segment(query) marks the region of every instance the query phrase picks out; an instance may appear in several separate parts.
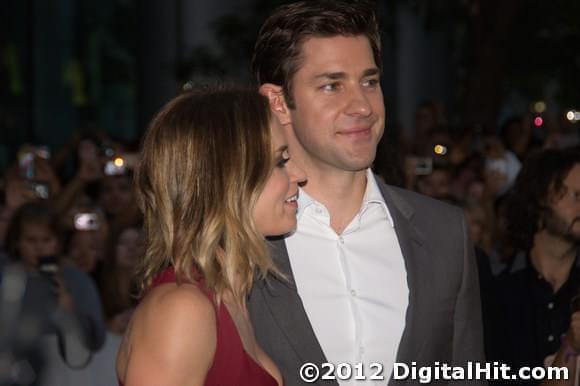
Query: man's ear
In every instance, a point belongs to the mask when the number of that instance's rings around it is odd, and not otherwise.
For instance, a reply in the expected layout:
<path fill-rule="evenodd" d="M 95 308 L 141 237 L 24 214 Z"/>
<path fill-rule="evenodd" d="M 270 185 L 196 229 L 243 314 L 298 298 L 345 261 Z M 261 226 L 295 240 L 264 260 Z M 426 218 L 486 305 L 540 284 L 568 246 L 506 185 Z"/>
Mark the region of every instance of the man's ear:
<path fill-rule="evenodd" d="M 285 100 L 284 94 L 281 86 L 276 85 L 271 83 L 266 83 L 261 85 L 259 89 L 259 93 L 267 97 L 270 105 L 271 110 L 274 115 L 279 121 L 281 125 L 287 125 L 291 123 L 291 119 L 288 106 Z"/>

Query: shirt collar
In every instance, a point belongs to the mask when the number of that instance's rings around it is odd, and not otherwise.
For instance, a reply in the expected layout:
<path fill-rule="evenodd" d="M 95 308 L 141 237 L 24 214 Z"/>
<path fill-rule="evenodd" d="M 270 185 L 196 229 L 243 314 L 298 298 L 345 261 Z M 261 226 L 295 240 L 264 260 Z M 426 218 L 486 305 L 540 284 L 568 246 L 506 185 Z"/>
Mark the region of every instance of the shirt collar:
<path fill-rule="evenodd" d="M 372 170 L 369 167 L 366 171 L 367 182 L 360 213 L 364 212 L 369 205 L 370 204 L 380 204 L 384 210 L 389 223 L 394 229 L 394 222 L 383 196 L 379 188 Z M 297 218 L 299 220 L 307 208 L 312 205 L 322 205 L 309 195 L 301 188 L 299 190 L 298 205 Z"/>
<path fill-rule="evenodd" d="M 372 203 L 381 205 L 385 212 L 388 221 L 390 225 L 394 228 L 394 222 L 389 210 L 387 206 L 382 193 L 377 183 L 376 178 L 369 167 L 366 174 L 367 178 L 366 190 L 363 198 L 363 202 L 361 208 L 361 213 Z"/>

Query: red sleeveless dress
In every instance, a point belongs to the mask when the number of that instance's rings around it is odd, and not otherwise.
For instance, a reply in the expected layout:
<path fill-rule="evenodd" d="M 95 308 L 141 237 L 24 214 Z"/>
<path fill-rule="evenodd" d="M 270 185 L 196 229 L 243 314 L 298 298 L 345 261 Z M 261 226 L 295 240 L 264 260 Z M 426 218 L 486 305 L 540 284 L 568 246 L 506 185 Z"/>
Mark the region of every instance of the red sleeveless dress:
<path fill-rule="evenodd" d="M 265 370 L 244 350 L 242 342 L 235 325 L 226 307 L 223 302 L 216 308 L 217 324 L 217 341 L 216 350 L 213 362 L 206 376 L 204 386 L 277 386 L 277 381 Z M 161 284 L 175 282 L 176 278 L 173 268 L 168 268 L 156 277 L 153 283 L 152 288 Z M 213 302 L 213 293 L 205 288 L 202 289 Z M 124 386 L 120 381 L 118 386 Z"/>

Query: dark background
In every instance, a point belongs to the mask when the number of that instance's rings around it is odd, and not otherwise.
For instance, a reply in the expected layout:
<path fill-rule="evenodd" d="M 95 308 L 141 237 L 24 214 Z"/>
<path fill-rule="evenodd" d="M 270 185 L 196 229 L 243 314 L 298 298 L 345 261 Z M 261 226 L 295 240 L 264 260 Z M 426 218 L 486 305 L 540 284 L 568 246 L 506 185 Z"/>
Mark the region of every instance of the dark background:
<path fill-rule="evenodd" d="M 233 78 L 249 81 L 249 61 L 258 28 L 272 8 L 285 1 L 267 0 L 3 0 L 0 5 L 0 171 L 12 160 L 20 144 L 26 142 L 59 148 L 76 129 L 100 128 L 120 138 L 135 139 L 142 133 L 153 114 L 188 82 L 217 78 Z M 432 99 L 441 103 L 450 122 L 454 124 L 476 125 L 481 130 L 494 131 L 509 115 L 522 114 L 534 118 L 533 102 L 544 101 L 547 109 L 540 114 L 548 131 L 551 125 L 566 125 L 565 115 L 568 110 L 580 108 L 580 22 L 580 2 L 567 0 L 394 0 L 375 2 L 382 26 L 384 66 L 383 87 L 388 114 L 387 130 L 412 134 L 415 109 L 422 100 Z"/>

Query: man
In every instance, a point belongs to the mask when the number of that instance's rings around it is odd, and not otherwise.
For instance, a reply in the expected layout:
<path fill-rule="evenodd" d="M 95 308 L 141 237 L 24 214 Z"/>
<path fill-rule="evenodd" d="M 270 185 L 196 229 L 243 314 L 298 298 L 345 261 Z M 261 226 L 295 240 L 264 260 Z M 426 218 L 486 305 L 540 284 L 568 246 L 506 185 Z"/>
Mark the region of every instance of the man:
<path fill-rule="evenodd" d="M 520 250 L 509 268 L 499 278 L 497 291 L 499 295 L 497 312 L 494 316 L 496 333 L 491 337 L 491 343 L 497 350 L 498 359 L 514 368 L 525 366 L 533 367 L 551 363 L 556 352 L 561 351 L 555 365 L 575 367 L 576 361 L 570 359 L 580 352 L 580 326 L 571 325 L 571 312 L 580 310 L 579 305 L 572 307 L 572 299 L 580 293 L 580 263 L 579 259 L 580 233 L 580 148 L 565 150 L 547 150 L 529 157 L 524 164 L 508 201 L 506 214 L 507 228 L 514 246 Z M 528 385 L 537 385 L 539 381 L 531 380 L 517 384 Z M 580 323 L 580 312 L 576 314 L 576 324 Z"/>
<path fill-rule="evenodd" d="M 381 184 L 370 171 L 378 142 L 383 134 L 385 113 L 380 81 L 380 41 L 376 19 L 373 11 L 361 2 L 325 1 L 305 1 L 279 7 L 269 18 L 261 29 L 254 52 L 253 67 L 262 93 L 268 97 L 274 115 L 286 128 L 291 156 L 307 172 L 308 180 L 300 192 L 297 231 L 285 239 L 272 242 L 274 260 L 284 277 L 271 277 L 255 286 L 248 303 L 258 341 L 280 367 L 287 385 L 306 384 L 298 372 L 304 363 L 348 363 L 352 371 L 351 380 L 338 380 L 341 385 L 354 381 L 355 376 L 383 375 L 382 385 L 389 379 L 395 361 L 417 366 L 432 365 L 437 361 L 463 366 L 467 360 L 483 361 L 480 306 L 476 267 L 460 210 L 418 195 Z M 417 384 L 417 380 L 408 379 L 407 384 Z"/>

